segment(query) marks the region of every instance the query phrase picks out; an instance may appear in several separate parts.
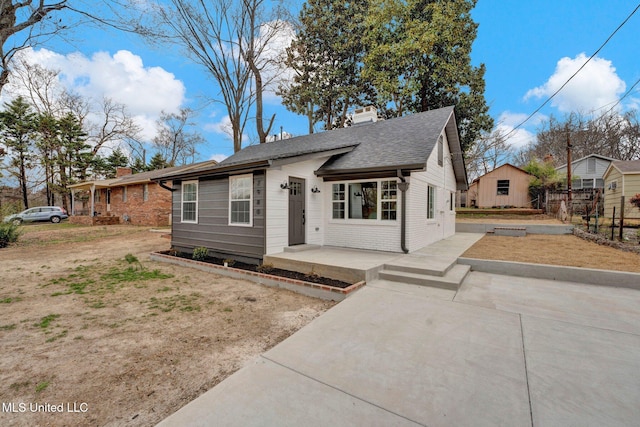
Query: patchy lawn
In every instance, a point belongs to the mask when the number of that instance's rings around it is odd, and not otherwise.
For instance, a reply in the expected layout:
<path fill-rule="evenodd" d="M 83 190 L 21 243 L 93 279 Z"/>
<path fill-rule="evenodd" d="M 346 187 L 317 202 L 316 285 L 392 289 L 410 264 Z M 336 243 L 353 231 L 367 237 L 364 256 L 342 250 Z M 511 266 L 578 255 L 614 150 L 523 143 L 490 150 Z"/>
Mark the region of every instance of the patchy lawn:
<path fill-rule="evenodd" d="M 0 371 L 2 375 L 0 394 L 4 403 L 14 403 L 16 412 L 0 411 L 0 425 L 112 425 L 149 426 L 155 424 L 218 383 L 235 371 L 306 324 L 333 305 L 332 303 L 213 274 L 149 261 L 148 252 L 168 249 L 169 241 L 146 229 L 129 226 L 95 227 L 60 227 L 28 225 L 19 245 L 0 250 Z"/>
<path fill-rule="evenodd" d="M 569 266 L 610 270 L 636 272 L 640 273 L 640 255 L 593 243 L 572 235 L 528 235 L 524 237 L 513 237 L 486 235 L 473 246 L 466 251 L 462 256 L 472 258 Z"/>

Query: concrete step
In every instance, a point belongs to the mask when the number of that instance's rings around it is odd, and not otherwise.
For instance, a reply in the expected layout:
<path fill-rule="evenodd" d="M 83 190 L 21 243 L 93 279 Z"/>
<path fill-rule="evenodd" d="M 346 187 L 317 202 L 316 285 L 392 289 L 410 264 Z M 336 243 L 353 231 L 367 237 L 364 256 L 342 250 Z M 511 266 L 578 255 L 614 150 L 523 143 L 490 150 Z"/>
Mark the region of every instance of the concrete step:
<path fill-rule="evenodd" d="M 437 257 L 415 257 L 411 258 L 407 257 L 393 262 L 393 264 L 385 264 L 383 270 L 395 271 L 442 277 L 454 266 L 456 265 L 456 260 L 449 258 L 445 259 Z"/>
<path fill-rule="evenodd" d="M 453 290 L 457 290 L 462 282 L 470 271 L 470 267 L 465 265 L 455 264 L 448 272 L 442 276 L 423 274 L 411 272 L 385 269 L 379 272 L 379 279 L 387 280 L 418 285 L 434 287 Z"/>
<path fill-rule="evenodd" d="M 321 247 L 320 245 L 312 244 L 299 244 L 301 245 L 289 246 L 284 248 L 283 252 L 294 253 L 310 250 L 316 249 L 320 249 Z"/>

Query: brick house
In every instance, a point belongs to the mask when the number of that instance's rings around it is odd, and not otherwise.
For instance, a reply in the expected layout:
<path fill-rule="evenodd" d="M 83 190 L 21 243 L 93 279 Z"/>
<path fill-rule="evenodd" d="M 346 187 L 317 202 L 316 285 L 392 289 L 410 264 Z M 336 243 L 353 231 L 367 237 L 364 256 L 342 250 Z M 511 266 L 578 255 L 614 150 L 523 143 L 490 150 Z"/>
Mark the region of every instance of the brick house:
<path fill-rule="evenodd" d="M 134 225 L 153 226 L 167 226 L 171 224 L 171 208 L 172 198 L 170 187 L 164 187 L 153 180 L 162 174 L 182 171 L 205 164 L 216 165 L 215 160 L 192 165 L 169 168 L 133 174 L 131 168 L 118 168 L 114 179 L 88 181 L 68 186 L 72 194 L 72 204 L 70 223 L 89 224 L 95 225 L 129 223 Z"/>

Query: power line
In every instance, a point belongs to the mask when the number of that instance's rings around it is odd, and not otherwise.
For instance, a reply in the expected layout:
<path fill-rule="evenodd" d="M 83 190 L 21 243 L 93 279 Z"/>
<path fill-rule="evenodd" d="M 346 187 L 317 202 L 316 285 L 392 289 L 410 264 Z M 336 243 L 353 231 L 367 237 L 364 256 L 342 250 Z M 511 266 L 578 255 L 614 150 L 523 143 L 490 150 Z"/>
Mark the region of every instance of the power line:
<path fill-rule="evenodd" d="M 610 113 L 622 100 L 627 97 L 640 82 L 640 77 L 623 96 L 608 110 L 600 117 L 603 117 Z"/>
<path fill-rule="evenodd" d="M 627 17 L 613 32 L 605 41 L 587 60 L 564 84 L 549 97 L 534 111 L 525 119 L 516 126 L 506 135 L 505 134 L 505 139 L 508 139 L 510 135 L 520 128 L 523 125 L 527 122 L 537 113 L 550 101 L 584 68 L 604 47 L 612 38 L 629 20 L 640 8 L 640 2 L 631 13 Z"/>

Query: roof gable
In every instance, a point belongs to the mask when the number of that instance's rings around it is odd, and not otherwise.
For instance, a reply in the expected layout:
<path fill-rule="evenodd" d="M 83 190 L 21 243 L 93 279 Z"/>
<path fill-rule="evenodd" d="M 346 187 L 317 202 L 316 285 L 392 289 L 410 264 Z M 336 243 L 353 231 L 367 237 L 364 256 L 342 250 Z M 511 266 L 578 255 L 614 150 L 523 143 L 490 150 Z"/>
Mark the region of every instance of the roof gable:
<path fill-rule="evenodd" d="M 533 175 L 528 172 L 524 170 L 509 163 L 504 163 L 506 164 L 501 165 L 481 176 L 473 180 L 474 183 L 477 182 L 483 178 L 489 176 L 493 174 L 497 171 L 503 168 L 510 168 L 520 173 L 528 175 Z"/>
<path fill-rule="evenodd" d="M 609 166 L 604 174 L 605 178 L 610 172 L 612 168 L 614 168 L 624 175 L 631 174 L 640 174 L 640 160 L 634 160 L 630 161 L 613 161 Z"/>
<path fill-rule="evenodd" d="M 572 165 L 580 163 L 584 161 L 589 158 L 597 158 L 603 160 L 609 161 L 610 162 L 617 161 L 616 159 L 609 157 L 597 154 L 591 154 L 572 161 L 571 163 Z M 566 163 L 562 165 L 555 168 L 556 170 L 563 169 L 567 167 Z"/>

